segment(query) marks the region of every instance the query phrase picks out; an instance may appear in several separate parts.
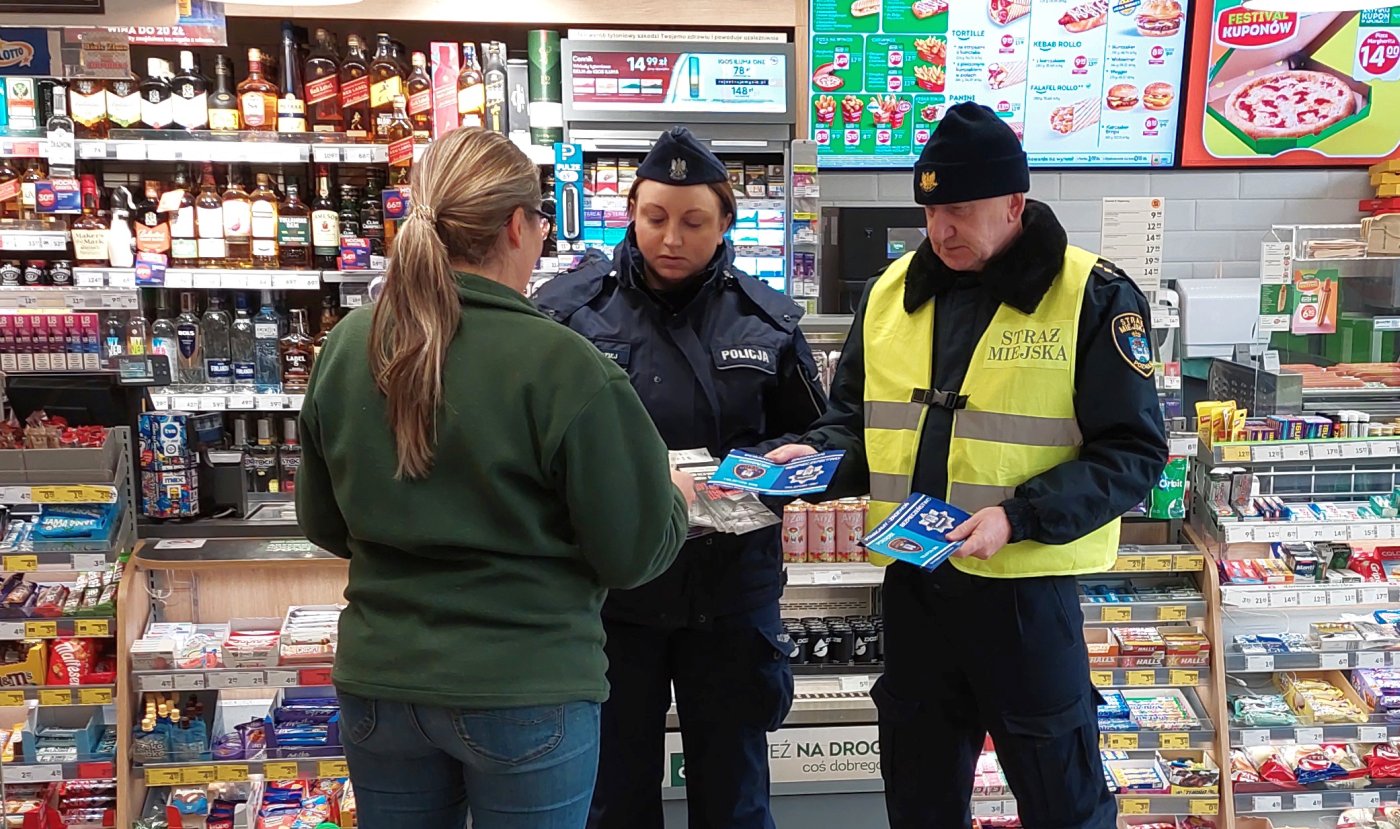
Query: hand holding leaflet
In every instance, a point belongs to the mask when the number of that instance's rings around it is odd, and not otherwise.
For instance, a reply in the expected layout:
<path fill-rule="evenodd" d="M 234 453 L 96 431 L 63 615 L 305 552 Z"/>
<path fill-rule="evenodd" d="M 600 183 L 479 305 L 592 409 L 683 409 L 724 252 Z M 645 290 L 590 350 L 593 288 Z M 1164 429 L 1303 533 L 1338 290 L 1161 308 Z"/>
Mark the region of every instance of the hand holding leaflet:
<path fill-rule="evenodd" d="M 949 541 L 946 534 L 973 516 L 960 509 L 930 496 L 914 493 L 889 516 L 866 535 L 862 542 L 868 552 L 878 553 L 926 569 L 935 569 L 963 546 L 963 541 Z"/>
<path fill-rule="evenodd" d="M 712 485 L 776 496 L 813 494 L 826 491 L 844 454 L 841 450 L 820 452 L 802 457 L 785 464 L 761 456 L 734 450 L 725 458 L 709 481 Z"/>

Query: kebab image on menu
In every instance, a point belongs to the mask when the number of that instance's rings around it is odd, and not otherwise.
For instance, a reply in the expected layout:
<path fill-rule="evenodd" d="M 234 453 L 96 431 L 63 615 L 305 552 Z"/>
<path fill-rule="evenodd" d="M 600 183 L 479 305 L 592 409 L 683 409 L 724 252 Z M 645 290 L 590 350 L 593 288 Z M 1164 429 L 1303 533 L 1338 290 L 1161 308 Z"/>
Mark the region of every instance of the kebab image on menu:
<path fill-rule="evenodd" d="M 1207 111 L 1215 123 L 1223 126 L 1257 155 L 1272 155 L 1309 146 L 1368 117 L 1382 117 L 1379 112 L 1371 113 L 1372 87 L 1350 76 L 1355 35 L 1349 37 L 1341 32 L 1355 22 L 1356 12 L 1307 14 L 1296 23 L 1296 34 L 1272 45 L 1259 45 L 1248 29 L 1217 25 L 1213 53 L 1225 46 L 1223 56 L 1215 63 L 1206 97 Z M 1346 65 L 1330 65 L 1315 57 L 1334 39 L 1347 40 Z M 1235 40 L 1219 43 L 1222 36 Z M 1384 117 L 1398 117 L 1393 110 Z"/>
<path fill-rule="evenodd" d="M 1082 100 L 1072 104 L 1055 107 L 1050 113 L 1050 126 L 1054 131 L 1063 135 L 1067 135 L 1075 133 L 1099 122 L 1101 112 L 1100 101 L 1096 98 Z"/>
<path fill-rule="evenodd" d="M 989 0 L 988 11 L 990 19 L 996 24 L 1005 26 L 1029 14 L 1030 10 L 1030 0 Z"/>
<path fill-rule="evenodd" d="M 1027 61 L 1014 61 L 1005 63 L 992 63 L 987 66 L 987 86 L 993 90 L 1003 90 L 1024 83 L 1027 78 Z"/>

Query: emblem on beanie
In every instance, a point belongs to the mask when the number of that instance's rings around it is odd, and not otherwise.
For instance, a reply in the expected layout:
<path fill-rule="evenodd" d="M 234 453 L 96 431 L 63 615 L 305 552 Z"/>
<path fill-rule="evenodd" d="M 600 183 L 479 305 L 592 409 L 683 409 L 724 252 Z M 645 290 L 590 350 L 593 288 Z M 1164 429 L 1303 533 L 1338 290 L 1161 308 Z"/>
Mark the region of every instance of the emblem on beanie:
<path fill-rule="evenodd" d="M 937 188 L 938 184 L 935 171 L 930 170 L 922 173 L 919 182 L 920 189 L 925 193 L 931 193 Z"/>
<path fill-rule="evenodd" d="M 669 175 L 673 181 L 684 181 L 688 176 L 687 162 L 682 158 L 675 158 L 671 160 Z"/>

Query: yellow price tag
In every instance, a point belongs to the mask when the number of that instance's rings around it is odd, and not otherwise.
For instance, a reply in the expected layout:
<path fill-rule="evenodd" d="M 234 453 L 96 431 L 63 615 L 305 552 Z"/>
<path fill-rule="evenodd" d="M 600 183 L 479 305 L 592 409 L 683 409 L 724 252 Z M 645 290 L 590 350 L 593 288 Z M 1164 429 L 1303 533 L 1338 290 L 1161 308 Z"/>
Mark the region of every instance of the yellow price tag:
<path fill-rule="evenodd" d="M 36 555 L 5 555 L 0 560 L 0 564 L 5 572 L 28 572 L 38 570 L 38 560 Z"/>
<path fill-rule="evenodd" d="M 1101 609 L 1100 617 L 1102 622 L 1129 622 L 1132 618 L 1132 607 L 1122 606 L 1105 605 Z"/>
<path fill-rule="evenodd" d="M 1173 557 L 1166 555 L 1151 555 L 1145 557 L 1146 571 L 1168 572 L 1173 570 Z"/>
<path fill-rule="evenodd" d="M 62 706 L 72 704 L 73 699 L 72 692 L 68 690 L 40 690 L 38 693 L 38 703 L 42 706 Z"/>
<path fill-rule="evenodd" d="M 184 772 L 183 766 L 173 768 L 145 768 L 145 778 L 147 786 L 177 786 L 183 784 Z"/>
<path fill-rule="evenodd" d="M 1162 733 L 1159 737 L 1159 744 L 1161 749 L 1188 749 L 1190 745 L 1189 735 L 1185 733 Z"/>
<path fill-rule="evenodd" d="M 1119 812 L 1126 815 L 1145 815 L 1150 813 L 1150 801 L 1145 799 L 1135 799 L 1121 799 L 1119 802 Z"/>
<path fill-rule="evenodd" d="M 264 762 L 263 769 L 265 775 L 268 780 L 290 780 L 299 778 L 299 768 L 297 762 Z"/>
<path fill-rule="evenodd" d="M 83 504 L 114 503 L 116 499 L 115 487 L 106 486 L 81 485 L 61 485 L 57 486 L 36 486 L 31 488 L 32 502 L 41 504 L 52 503 Z"/>
<path fill-rule="evenodd" d="M 0 693 L 0 707 L 14 707 L 23 706 L 25 702 L 24 692 L 17 690 L 7 690 Z"/>
<path fill-rule="evenodd" d="M 1251 446 L 1243 444 L 1232 444 L 1227 443 L 1218 445 L 1221 450 L 1221 461 L 1226 463 L 1235 462 L 1250 462 L 1252 458 L 1251 453 Z"/>
<path fill-rule="evenodd" d="M 113 702 L 113 688 L 80 688 L 78 692 L 78 699 L 80 704 L 87 705 L 106 705 Z"/>
<path fill-rule="evenodd" d="M 1157 608 L 1157 621 L 1185 621 L 1187 617 L 1187 608 L 1183 605 L 1166 605 Z"/>
<path fill-rule="evenodd" d="M 317 762 L 318 776 L 322 778 L 335 778 L 348 777 L 349 775 L 347 762 L 343 760 L 325 760 Z"/>
<path fill-rule="evenodd" d="M 216 780 L 222 782 L 243 782 L 248 780 L 250 774 L 248 765 L 237 764 L 239 765 L 222 765 L 215 767 Z"/>
<path fill-rule="evenodd" d="M 31 620 L 25 623 L 25 634 L 26 638 L 53 638 L 57 636 L 57 622 L 52 620 L 38 621 Z"/>
<path fill-rule="evenodd" d="M 1218 814 L 1219 804 L 1217 800 L 1194 799 L 1189 801 L 1188 806 L 1188 813 L 1192 815 L 1214 815 Z"/>
<path fill-rule="evenodd" d="M 198 785 L 211 783 L 216 781 L 217 777 L 215 766 L 192 766 L 184 768 L 183 781 L 183 785 Z"/>
<path fill-rule="evenodd" d="M 1151 670 L 1130 670 L 1126 672 L 1126 684 L 1132 686 L 1149 686 L 1155 684 L 1155 671 Z"/>
<path fill-rule="evenodd" d="M 1097 671 L 1091 671 L 1091 683 L 1098 687 L 1105 687 L 1113 685 L 1113 675 L 1112 671 L 1107 671 L 1099 670 Z"/>
<path fill-rule="evenodd" d="M 75 635 L 82 637 L 103 637 L 111 635 L 110 622 L 106 619 L 76 619 L 75 624 Z"/>
<path fill-rule="evenodd" d="M 1136 750 L 1139 746 L 1139 735 L 1135 733 L 1109 733 L 1107 736 L 1108 744 L 1108 748 L 1122 750 Z"/>
<path fill-rule="evenodd" d="M 1171 670 L 1169 676 L 1169 684 L 1176 686 L 1193 686 L 1198 685 L 1200 680 L 1199 671 L 1195 670 Z"/>
<path fill-rule="evenodd" d="M 1117 559 L 1114 570 L 1119 571 L 1141 571 L 1145 569 L 1144 557 L 1140 555 L 1120 555 Z"/>
<path fill-rule="evenodd" d="M 1180 572 L 1194 572 L 1204 570 L 1204 556 L 1196 554 L 1179 554 L 1174 556 L 1173 570 Z"/>

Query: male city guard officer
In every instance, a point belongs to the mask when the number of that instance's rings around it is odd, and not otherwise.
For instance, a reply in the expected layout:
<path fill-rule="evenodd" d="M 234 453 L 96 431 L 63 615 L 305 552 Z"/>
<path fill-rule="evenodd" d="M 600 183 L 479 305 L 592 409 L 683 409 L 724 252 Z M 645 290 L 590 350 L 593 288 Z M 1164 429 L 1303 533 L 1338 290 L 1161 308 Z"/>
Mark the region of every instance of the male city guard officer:
<path fill-rule="evenodd" d="M 586 337 L 625 370 L 670 449 L 706 448 L 718 458 L 735 448 L 777 445 L 806 430 L 826 407 L 810 349 L 797 326 L 802 311 L 789 299 L 733 266 L 733 250 L 724 237 L 735 216 L 736 201 L 724 165 L 686 129 L 663 133 L 641 165 L 627 201 L 632 224 L 611 260 L 594 250 L 580 270 L 547 283 L 535 298 L 544 311 Z M 590 829 L 663 829 L 660 784 L 663 776 L 665 718 L 674 686 L 683 742 L 690 829 L 771 829 L 766 732 L 778 728 L 790 708 L 793 686 L 787 661 L 791 645 L 779 622 L 778 602 L 782 589 L 780 540 L 776 526 L 742 535 L 709 535 L 689 542 L 669 572 L 643 588 L 612 593 L 604 609 L 611 696 L 603 709 L 600 771 L 589 822 Z"/>
<path fill-rule="evenodd" d="M 974 766 L 990 732 L 1026 829 L 1111 829 L 1117 809 L 1103 779 L 1096 719 L 1097 694 L 1090 683 L 1075 575 L 1104 571 L 1115 561 L 1121 515 L 1146 497 L 1164 466 L 1167 448 L 1152 375 L 1146 300 L 1113 264 L 1067 243 L 1065 232 L 1047 205 L 1028 200 L 1028 162 L 1012 130 L 988 108 L 966 103 L 951 107 L 927 144 L 913 173 L 915 200 L 925 206 L 928 238 L 918 250 L 891 264 L 866 290 L 833 383 L 830 411 L 800 444 L 770 453 L 785 461 L 822 447 L 847 450 L 829 498 L 869 489 L 871 523 L 881 520 L 912 492 L 938 495 L 974 514 L 949 537 L 966 541 L 955 560 L 930 572 L 896 562 L 886 574 L 884 595 L 886 672 L 875 686 L 887 807 L 892 829 L 952 829 L 969 826 Z"/>

